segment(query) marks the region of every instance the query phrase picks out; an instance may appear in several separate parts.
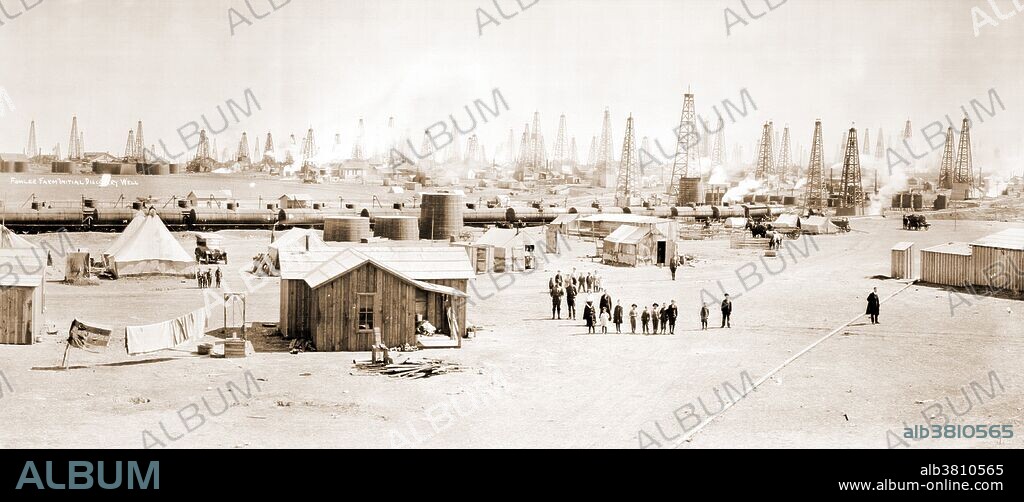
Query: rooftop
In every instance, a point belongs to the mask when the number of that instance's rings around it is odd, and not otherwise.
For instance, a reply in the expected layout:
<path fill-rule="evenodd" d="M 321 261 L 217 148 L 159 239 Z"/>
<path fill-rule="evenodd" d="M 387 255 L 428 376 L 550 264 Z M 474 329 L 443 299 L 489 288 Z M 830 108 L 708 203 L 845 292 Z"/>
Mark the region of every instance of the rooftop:
<path fill-rule="evenodd" d="M 1024 251 L 1024 228 L 1010 228 L 981 238 L 970 243 L 971 246 L 975 246 Z"/>

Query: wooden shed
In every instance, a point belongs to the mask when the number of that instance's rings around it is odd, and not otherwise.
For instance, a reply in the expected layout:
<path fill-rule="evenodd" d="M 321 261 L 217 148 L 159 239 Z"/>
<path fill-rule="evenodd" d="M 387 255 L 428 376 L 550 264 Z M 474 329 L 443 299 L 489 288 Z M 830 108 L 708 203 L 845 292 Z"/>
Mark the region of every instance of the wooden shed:
<path fill-rule="evenodd" d="M 448 346 L 459 347 L 465 332 L 468 281 L 475 275 L 467 255 L 462 249 L 447 247 L 355 247 L 349 248 L 296 253 L 284 251 L 281 256 L 281 312 L 280 329 L 286 337 L 311 339 L 319 351 L 368 351 L 373 343 L 373 329 L 380 329 L 383 343 L 389 347 L 427 345 L 417 334 L 417 319 L 426 320 L 449 338 Z"/>
<path fill-rule="evenodd" d="M 913 278 L 914 269 L 913 260 L 913 249 L 914 243 L 910 242 L 899 242 L 892 247 L 891 254 L 891 272 L 890 276 L 895 279 L 909 279 Z"/>
<path fill-rule="evenodd" d="M 34 339 L 42 333 L 43 326 L 44 278 L 46 267 L 45 254 L 41 256 L 37 248 L 9 248 L 0 250 L 0 344 L 28 345 L 33 343 Z"/>
<path fill-rule="evenodd" d="M 525 230 L 519 229 L 489 228 L 480 238 L 473 242 L 472 246 L 478 249 L 483 248 L 490 249 L 490 263 L 487 269 L 481 271 L 477 266 L 478 273 L 484 273 L 490 270 L 497 273 L 512 272 L 521 272 L 531 268 L 534 261 L 533 256 L 536 251 L 536 239 L 527 234 Z"/>
<path fill-rule="evenodd" d="M 1024 228 L 1011 228 L 982 238 L 970 243 L 972 252 L 973 280 L 974 285 L 992 289 L 1001 289 L 1020 292 L 1024 290 Z"/>
<path fill-rule="evenodd" d="M 926 283 L 951 286 L 962 287 L 973 284 L 973 268 L 972 251 L 969 244 L 952 242 L 924 249 L 921 252 L 921 280 Z"/>
<path fill-rule="evenodd" d="M 602 240 L 602 263 L 613 265 L 633 266 L 654 265 L 665 265 L 676 253 L 676 241 L 662 234 L 656 226 L 642 227 L 636 227 L 629 225 L 623 225 Z"/>

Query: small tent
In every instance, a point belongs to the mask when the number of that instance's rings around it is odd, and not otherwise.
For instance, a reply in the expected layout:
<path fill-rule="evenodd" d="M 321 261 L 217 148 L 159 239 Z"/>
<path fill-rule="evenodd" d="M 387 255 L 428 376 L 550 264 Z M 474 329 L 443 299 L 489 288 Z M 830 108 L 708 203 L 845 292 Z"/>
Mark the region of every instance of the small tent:
<path fill-rule="evenodd" d="M 741 217 L 730 217 L 725 220 L 723 226 L 726 228 L 737 228 L 742 229 L 746 228 L 747 222 L 747 218 Z"/>
<path fill-rule="evenodd" d="M 147 213 L 140 210 L 111 247 L 104 253 L 103 260 L 107 269 L 117 277 L 141 275 L 172 275 L 189 276 L 193 274 L 195 262 L 193 258 L 181 245 L 170 232 L 153 209 Z"/>
<path fill-rule="evenodd" d="M 802 223 L 798 215 L 789 213 L 779 215 L 776 220 L 771 223 L 772 227 L 779 230 L 795 230 L 801 228 Z"/>
<path fill-rule="evenodd" d="M 815 235 L 826 234 L 832 234 L 837 232 L 838 228 L 828 217 L 822 216 L 810 216 L 802 220 L 802 229 L 803 233 Z"/>
<path fill-rule="evenodd" d="M 16 234 L 5 226 L 0 225 L 0 249 L 31 250 L 38 263 L 45 261 L 45 271 L 44 278 L 48 281 L 61 281 L 65 279 L 64 271 L 59 264 L 55 262 L 54 256 L 49 252 L 54 251 L 58 258 L 71 251 L 72 246 L 67 233 L 56 234 L 56 244 L 49 242 L 44 237 L 42 245 L 34 243 Z"/>
<path fill-rule="evenodd" d="M 6 249 L 17 248 L 17 249 L 24 248 L 32 248 L 36 247 L 33 243 L 19 236 L 5 226 L 0 225 L 0 248 Z"/>

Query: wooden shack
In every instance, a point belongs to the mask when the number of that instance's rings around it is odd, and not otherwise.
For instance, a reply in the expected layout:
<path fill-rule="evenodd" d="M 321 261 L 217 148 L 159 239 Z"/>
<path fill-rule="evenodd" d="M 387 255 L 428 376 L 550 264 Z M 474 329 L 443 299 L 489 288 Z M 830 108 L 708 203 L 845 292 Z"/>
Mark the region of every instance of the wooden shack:
<path fill-rule="evenodd" d="M 0 344 L 30 345 L 42 332 L 43 327 L 44 277 L 46 266 L 46 257 L 45 252 L 36 248 L 0 248 Z"/>
<path fill-rule="evenodd" d="M 971 246 L 965 243 L 950 242 L 946 244 L 930 247 L 922 250 L 920 258 L 921 264 L 921 280 L 926 283 L 962 287 L 973 284 L 973 266 Z"/>
<path fill-rule="evenodd" d="M 285 337 L 311 339 L 319 351 L 368 351 L 373 343 L 373 330 L 379 328 L 384 344 L 390 347 L 426 345 L 417 335 L 418 320 L 426 320 L 448 338 L 447 346 L 459 347 L 466 328 L 466 293 L 469 280 L 475 275 L 467 255 L 462 249 L 445 247 L 365 247 L 282 254 L 281 317 L 280 328 Z"/>
<path fill-rule="evenodd" d="M 676 255 L 676 241 L 660 232 L 658 226 L 637 227 L 624 224 L 602 240 L 602 263 L 611 265 L 630 266 L 634 267 L 648 265 L 667 265 L 669 260 Z"/>
<path fill-rule="evenodd" d="M 1024 228 L 1010 228 L 982 238 L 970 243 L 972 253 L 973 285 L 996 290 L 1024 291 Z"/>
<path fill-rule="evenodd" d="M 914 243 L 910 242 L 899 242 L 892 247 L 891 252 L 891 272 L 890 276 L 895 279 L 909 279 L 913 278 L 914 269 L 913 260 L 913 249 Z"/>

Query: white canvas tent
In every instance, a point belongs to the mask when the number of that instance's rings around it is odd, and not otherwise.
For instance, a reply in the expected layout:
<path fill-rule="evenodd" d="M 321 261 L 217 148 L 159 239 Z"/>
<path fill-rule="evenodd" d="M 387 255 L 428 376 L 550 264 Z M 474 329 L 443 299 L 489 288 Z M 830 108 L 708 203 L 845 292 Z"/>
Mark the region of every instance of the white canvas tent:
<path fill-rule="evenodd" d="M 808 234 L 832 234 L 838 232 L 838 227 L 832 223 L 829 218 L 822 216 L 810 216 L 803 219 L 801 225 L 802 232 Z"/>
<path fill-rule="evenodd" d="M 723 227 L 728 228 L 735 228 L 744 229 L 747 224 L 747 219 L 743 217 L 730 217 L 725 220 Z"/>
<path fill-rule="evenodd" d="M 776 220 L 772 222 L 772 226 L 776 229 L 783 230 L 793 230 L 801 228 L 802 223 L 798 215 L 794 214 L 780 214 Z"/>
<path fill-rule="evenodd" d="M 33 243 L 19 236 L 5 226 L 0 225 L 0 248 L 8 249 L 13 248 L 17 249 L 28 248 L 32 248 L 36 247 Z"/>
<path fill-rule="evenodd" d="M 42 246 L 34 243 L 16 234 L 5 226 L 0 225 L 0 249 L 32 250 L 32 254 L 37 264 L 45 263 L 45 272 L 44 276 L 46 281 L 61 281 L 65 279 L 64 270 L 60 264 L 56 263 L 54 257 L 50 254 L 50 250 L 58 254 L 58 258 L 70 252 L 67 234 L 58 234 L 55 239 L 49 239 L 49 244 Z M 48 242 L 45 237 L 42 242 Z"/>
<path fill-rule="evenodd" d="M 149 214 L 139 211 L 115 242 L 104 254 L 103 259 L 106 267 L 117 277 L 144 275 L 170 275 L 191 276 L 194 272 L 195 261 L 170 232 L 153 210 Z"/>

